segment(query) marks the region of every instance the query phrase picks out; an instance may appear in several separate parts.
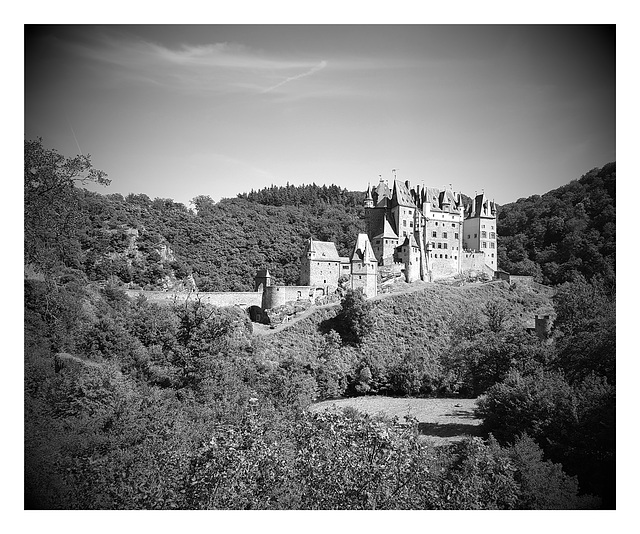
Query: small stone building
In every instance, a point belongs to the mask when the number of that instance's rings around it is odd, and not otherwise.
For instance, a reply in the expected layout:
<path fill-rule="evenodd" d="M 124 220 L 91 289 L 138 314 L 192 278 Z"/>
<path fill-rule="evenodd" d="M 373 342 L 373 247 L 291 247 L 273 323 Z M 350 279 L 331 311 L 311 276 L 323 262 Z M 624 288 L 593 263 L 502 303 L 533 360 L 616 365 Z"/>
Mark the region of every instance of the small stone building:
<path fill-rule="evenodd" d="M 301 266 L 300 285 L 305 286 L 327 286 L 331 288 L 337 288 L 339 280 L 341 276 L 350 274 L 350 263 L 349 258 L 339 256 L 335 243 L 318 241 L 311 238 L 307 242 L 301 258 Z"/>

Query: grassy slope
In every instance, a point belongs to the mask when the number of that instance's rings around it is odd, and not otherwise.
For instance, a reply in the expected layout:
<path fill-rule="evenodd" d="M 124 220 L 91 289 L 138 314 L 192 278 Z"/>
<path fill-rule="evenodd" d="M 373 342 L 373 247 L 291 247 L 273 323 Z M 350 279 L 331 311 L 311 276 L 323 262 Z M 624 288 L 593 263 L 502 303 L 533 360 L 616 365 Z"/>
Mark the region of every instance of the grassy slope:
<path fill-rule="evenodd" d="M 433 284 L 425 285 L 424 289 L 407 293 L 395 294 L 373 301 L 376 324 L 374 330 L 359 349 L 348 348 L 344 350 L 377 358 L 393 358 L 413 350 L 436 358 L 448 345 L 449 321 L 466 310 L 474 307 L 481 310 L 487 302 L 493 300 L 504 301 L 510 309 L 511 320 L 521 323 L 523 328 L 526 321 L 538 313 L 552 313 L 550 298 L 534 290 L 511 288 L 504 281 L 455 287 Z M 334 317 L 340 309 L 336 308 L 322 309 L 286 328 L 269 336 L 262 337 L 256 341 L 259 354 L 273 361 L 291 358 L 309 362 L 318 355 L 325 343 L 321 328 L 322 321 Z"/>

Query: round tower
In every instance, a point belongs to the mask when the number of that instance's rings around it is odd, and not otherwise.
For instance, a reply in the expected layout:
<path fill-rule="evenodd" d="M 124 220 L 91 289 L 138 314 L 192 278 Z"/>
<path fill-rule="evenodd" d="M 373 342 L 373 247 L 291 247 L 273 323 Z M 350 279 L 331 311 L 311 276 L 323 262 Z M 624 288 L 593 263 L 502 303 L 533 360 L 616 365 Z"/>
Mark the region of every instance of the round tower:
<path fill-rule="evenodd" d="M 286 286 L 269 286 L 264 288 L 264 291 L 262 297 L 262 306 L 263 310 L 272 309 L 284 305 L 286 302 Z"/>

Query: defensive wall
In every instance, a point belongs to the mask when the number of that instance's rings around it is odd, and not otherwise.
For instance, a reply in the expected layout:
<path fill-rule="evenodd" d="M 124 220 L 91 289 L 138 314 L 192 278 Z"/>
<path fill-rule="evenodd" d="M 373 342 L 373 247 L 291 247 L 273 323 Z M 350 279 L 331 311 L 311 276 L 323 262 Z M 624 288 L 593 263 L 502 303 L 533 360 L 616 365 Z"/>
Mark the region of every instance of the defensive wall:
<path fill-rule="evenodd" d="M 256 306 L 265 310 L 281 306 L 288 302 L 304 300 L 313 302 L 317 298 L 329 294 L 331 288 L 327 286 L 323 287 L 313 286 L 274 286 L 266 286 L 263 291 L 249 292 L 183 292 L 161 291 L 125 290 L 126 294 L 133 299 L 142 295 L 151 302 L 166 304 L 174 302 L 184 302 L 188 300 L 194 301 L 198 300 L 203 303 L 219 307 L 237 306 L 245 309 Z"/>
<path fill-rule="evenodd" d="M 200 300 L 201 302 L 219 307 L 236 306 L 247 308 L 254 306 L 262 307 L 262 292 L 182 292 L 160 291 L 126 290 L 126 294 L 130 297 L 135 298 L 141 294 L 151 302 L 169 304 L 173 302 L 183 302 L 188 299 L 192 301 Z"/>

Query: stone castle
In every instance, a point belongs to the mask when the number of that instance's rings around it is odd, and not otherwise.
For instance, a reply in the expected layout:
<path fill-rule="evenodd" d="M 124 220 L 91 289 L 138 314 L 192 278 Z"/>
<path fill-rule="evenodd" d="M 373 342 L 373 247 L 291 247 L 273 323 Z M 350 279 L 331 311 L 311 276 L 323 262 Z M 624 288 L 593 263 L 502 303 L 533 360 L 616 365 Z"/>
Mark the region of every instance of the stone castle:
<path fill-rule="evenodd" d="M 411 187 L 409 183 L 394 179 L 392 189 L 381 179 L 376 188 L 368 187 L 364 203 L 367 232 L 359 234 L 349 257 L 339 256 L 335 243 L 308 239 L 301 256 L 300 282 L 298 286 L 275 285 L 267 268 L 257 272 L 253 292 L 239 292 L 199 293 L 199 298 L 204 302 L 219 306 L 239 306 L 247 309 L 253 320 L 261 320 L 265 312 L 292 302 L 323 303 L 335 298 L 338 289 L 361 289 L 367 298 L 376 297 L 383 280 L 390 281 L 401 278 L 410 283 L 420 280 L 433 281 L 466 274 L 475 275 L 482 273 L 491 279 L 501 275 L 497 268 L 496 204 L 483 193 L 475 196 L 465 209 L 460 195 L 449 189 Z M 156 292 L 155 299 L 165 301 L 177 298 L 175 294 Z"/>
<path fill-rule="evenodd" d="M 382 268 L 402 264 L 407 283 L 419 280 L 432 281 L 472 271 L 480 271 L 493 278 L 497 270 L 496 204 L 483 193 L 475 196 L 465 209 L 460 196 L 449 189 L 411 187 L 409 182 L 394 180 L 392 189 L 381 179 L 376 188 L 368 187 L 364 202 L 367 231 L 378 263 Z"/>
<path fill-rule="evenodd" d="M 271 286 L 267 271 L 260 271 L 256 280 L 256 289 L 263 288 L 265 309 L 292 300 L 300 300 L 301 296 L 330 295 L 339 287 L 361 288 L 368 298 L 377 296 L 380 274 L 400 274 L 409 283 L 419 280 L 432 281 L 468 273 L 483 273 L 490 278 L 497 276 L 497 260 L 496 204 L 482 193 L 474 197 L 465 209 L 460 195 L 449 189 L 411 187 L 409 182 L 394 180 L 392 189 L 381 179 L 376 188 L 368 187 L 364 202 L 367 233 L 359 234 L 350 257 L 340 257 L 334 243 L 308 239 L 301 257 L 300 286 Z"/>

